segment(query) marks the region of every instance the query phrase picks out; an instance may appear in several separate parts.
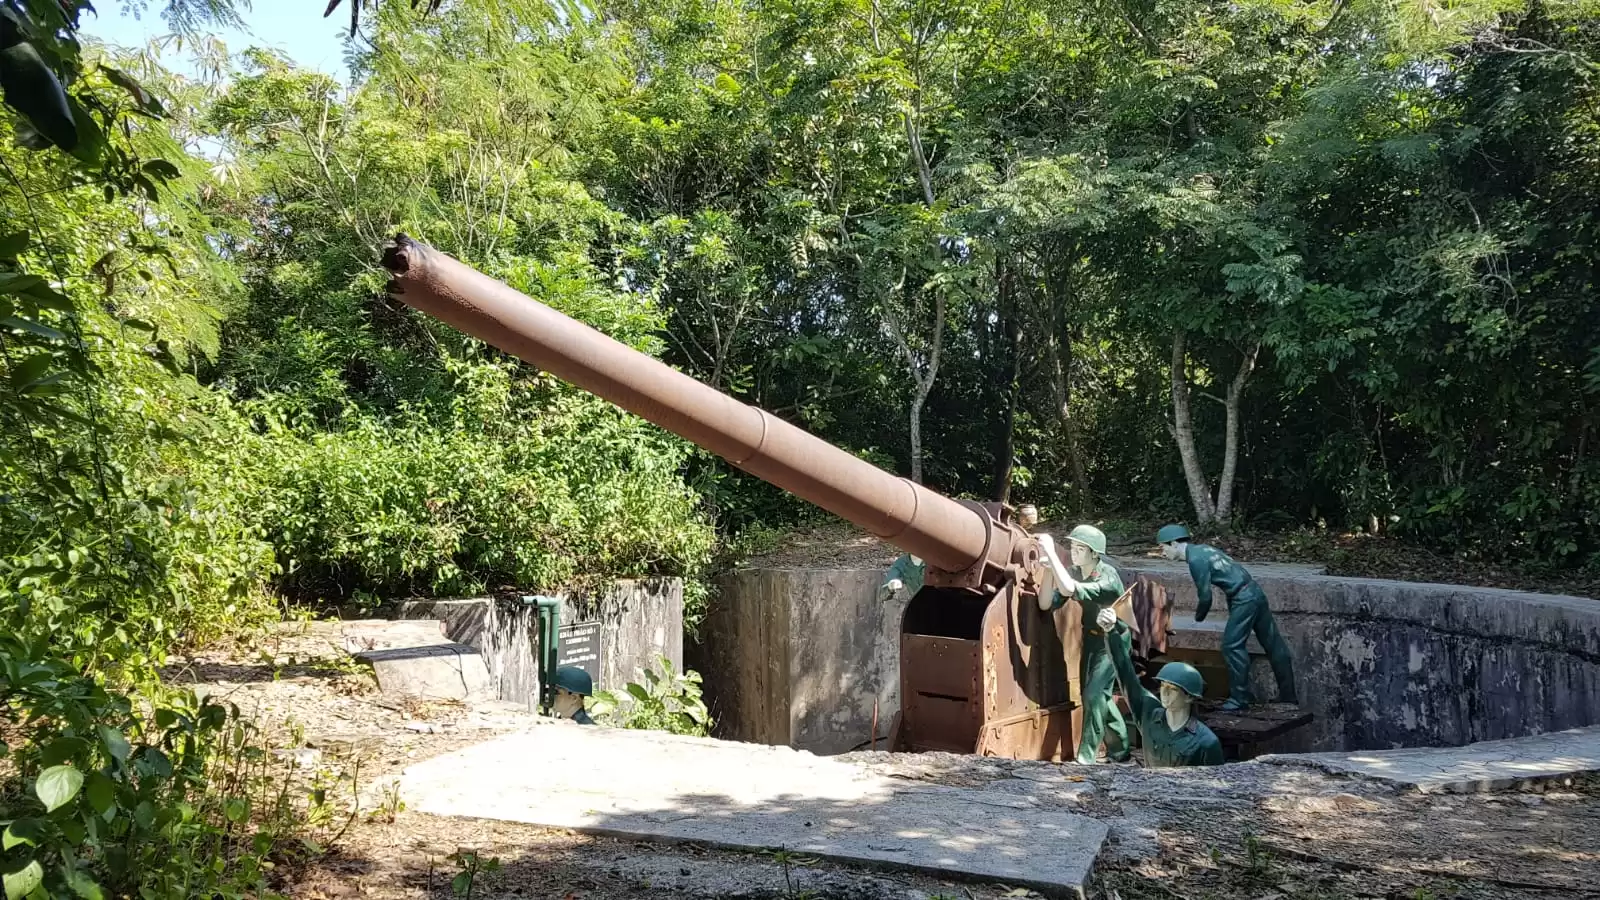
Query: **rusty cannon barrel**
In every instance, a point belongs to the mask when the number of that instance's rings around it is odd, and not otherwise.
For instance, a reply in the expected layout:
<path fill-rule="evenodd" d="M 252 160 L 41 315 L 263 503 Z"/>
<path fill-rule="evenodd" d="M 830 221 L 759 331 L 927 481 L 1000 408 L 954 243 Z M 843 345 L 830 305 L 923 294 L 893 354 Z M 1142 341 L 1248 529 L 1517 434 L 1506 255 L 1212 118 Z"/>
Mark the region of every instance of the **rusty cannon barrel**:
<path fill-rule="evenodd" d="M 617 405 L 721 457 L 741 469 L 822 508 L 923 559 L 963 587 L 997 586 L 1012 563 L 1037 565 L 1037 555 L 1025 560 L 1017 545 L 1033 542 L 1018 525 L 984 505 L 953 500 L 875 467 L 758 408 L 744 404 L 417 241 L 400 234 L 385 250 L 382 263 L 393 275 L 389 290 L 401 301 Z"/>
<path fill-rule="evenodd" d="M 615 404 L 927 561 L 926 585 L 908 603 L 902 616 L 900 658 L 901 706 L 889 739 L 894 750 L 943 750 L 1030 759 L 1061 759 L 1071 754 L 1076 719 L 1075 685 L 1080 638 L 1079 605 L 1070 603 L 1054 613 L 1040 611 L 1036 598 L 1052 586 L 1037 543 L 1004 504 L 953 500 L 872 465 L 760 409 L 739 402 L 403 234 L 386 246 L 381 260 L 392 276 L 388 291 L 400 301 Z"/>

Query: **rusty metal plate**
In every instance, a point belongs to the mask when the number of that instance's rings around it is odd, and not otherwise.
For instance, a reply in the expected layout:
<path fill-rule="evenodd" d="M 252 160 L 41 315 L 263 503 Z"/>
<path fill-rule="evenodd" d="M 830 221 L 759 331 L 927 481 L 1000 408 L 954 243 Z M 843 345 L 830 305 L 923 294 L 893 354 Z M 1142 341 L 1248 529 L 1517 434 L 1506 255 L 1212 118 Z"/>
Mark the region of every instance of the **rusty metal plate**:
<path fill-rule="evenodd" d="M 902 709 L 898 747 L 914 751 L 939 750 L 970 754 L 975 748 L 981 721 L 982 704 L 979 689 L 979 641 L 914 634 L 903 634 L 901 640 L 901 669 Z"/>
<path fill-rule="evenodd" d="M 1013 583 L 1000 591 L 985 610 L 983 625 L 984 748 L 990 755 L 1027 759 L 1048 759 L 1057 756 L 1063 727 L 1069 740 L 1073 732 L 1066 711 L 1072 707 L 1065 629 L 1071 629 L 1076 613 L 1065 609 L 1049 615 L 1038 610 L 1036 599 L 1018 591 Z"/>
<path fill-rule="evenodd" d="M 1018 759 L 1033 759 L 1059 762 L 1072 756 L 1074 749 L 1071 744 L 1075 709 L 1069 705 L 1060 705 L 1008 719 L 985 723 L 978 745 L 978 754 L 985 756 Z"/>
<path fill-rule="evenodd" d="M 910 673 L 914 691 L 963 699 L 974 698 L 979 692 L 978 663 L 979 646 L 977 641 L 913 634 L 902 635 L 902 671 Z"/>
<path fill-rule="evenodd" d="M 964 754 L 972 753 L 977 743 L 981 722 L 976 703 L 929 695 L 919 694 L 912 696 L 905 712 L 903 739 L 913 751 L 939 750 Z"/>

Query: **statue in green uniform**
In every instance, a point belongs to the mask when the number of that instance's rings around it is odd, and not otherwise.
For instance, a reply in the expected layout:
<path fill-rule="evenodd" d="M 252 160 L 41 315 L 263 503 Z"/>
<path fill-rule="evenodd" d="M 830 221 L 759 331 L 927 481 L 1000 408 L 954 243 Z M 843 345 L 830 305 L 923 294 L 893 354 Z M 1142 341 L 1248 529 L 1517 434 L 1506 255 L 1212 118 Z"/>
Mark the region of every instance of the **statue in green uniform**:
<path fill-rule="evenodd" d="M 571 719 L 581 725 L 596 725 L 585 709 L 585 698 L 592 696 L 593 690 L 592 677 L 584 670 L 578 667 L 568 666 L 559 668 L 555 672 L 552 683 L 555 688 L 552 709 L 559 716 Z"/>
<path fill-rule="evenodd" d="M 882 602 L 902 592 L 908 597 L 914 597 L 924 584 L 925 563 L 921 558 L 907 554 L 899 557 L 887 572 L 878 590 L 877 599 Z"/>
<path fill-rule="evenodd" d="M 1072 569 L 1063 566 L 1050 535 L 1039 535 L 1038 539 L 1046 560 L 1054 572 L 1057 586 L 1050 596 L 1040 595 L 1039 604 L 1043 611 L 1057 610 L 1070 598 L 1081 604 L 1083 643 L 1080 658 L 1080 685 L 1083 710 L 1081 736 L 1076 758 L 1078 764 L 1095 763 L 1102 738 L 1106 738 L 1108 754 L 1113 761 L 1126 761 L 1130 755 L 1126 725 L 1112 697 L 1116 674 L 1106 646 L 1105 634 L 1097 624 L 1098 612 L 1113 605 L 1125 590 L 1118 571 L 1102 558 L 1106 546 L 1104 534 L 1092 526 L 1078 525 L 1069 535 Z"/>
<path fill-rule="evenodd" d="M 1197 592 L 1196 622 L 1204 621 L 1210 610 L 1214 587 L 1222 590 L 1228 602 L 1228 616 L 1221 649 L 1229 672 L 1229 697 L 1222 709 L 1231 710 L 1245 709 L 1253 700 L 1249 679 L 1248 637 L 1253 632 L 1268 656 L 1277 682 L 1279 702 L 1296 703 L 1297 697 L 1289 648 L 1279 632 L 1263 591 L 1253 580 L 1247 570 L 1218 548 L 1190 543 L 1189 531 L 1181 525 L 1169 525 L 1159 529 L 1156 539 L 1167 559 L 1186 561 Z"/>
<path fill-rule="evenodd" d="M 1124 695 L 1143 739 L 1145 765 L 1152 768 L 1218 765 L 1224 762 L 1220 742 L 1212 730 L 1193 715 L 1193 704 L 1204 694 L 1204 681 L 1199 672 L 1187 663 L 1170 662 L 1155 676 L 1160 683 L 1160 696 L 1150 693 L 1140 681 L 1132 661 L 1128 626 L 1120 620 L 1113 609 L 1104 609 L 1098 614 L 1097 623 L 1106 636 L 1106 642 Z"/>

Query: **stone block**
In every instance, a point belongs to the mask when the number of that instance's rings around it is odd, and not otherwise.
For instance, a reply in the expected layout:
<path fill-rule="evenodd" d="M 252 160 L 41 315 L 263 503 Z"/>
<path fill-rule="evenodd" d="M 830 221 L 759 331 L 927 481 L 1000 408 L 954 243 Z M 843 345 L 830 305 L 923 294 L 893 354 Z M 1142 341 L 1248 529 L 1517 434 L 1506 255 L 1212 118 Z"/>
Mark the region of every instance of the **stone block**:
<path fill-rule="evenodd" d="M 380 690 L 384 693 L 425 699 L 476 702 L 496 699 L 496 691 L 483 657 L 471 646 L 440 640 L 426 645 L 398 646 L 361 650 L 354 656 L 372 666 Z"/>

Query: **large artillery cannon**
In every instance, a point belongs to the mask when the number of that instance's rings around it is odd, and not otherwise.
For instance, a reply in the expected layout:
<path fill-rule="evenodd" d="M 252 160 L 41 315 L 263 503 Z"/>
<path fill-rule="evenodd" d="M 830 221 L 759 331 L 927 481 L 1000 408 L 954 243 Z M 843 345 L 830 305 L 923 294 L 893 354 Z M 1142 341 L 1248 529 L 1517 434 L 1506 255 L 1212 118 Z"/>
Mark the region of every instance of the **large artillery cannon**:
<path fill-rule="evenodd" d="M 925 587 L 908 603 L 901 626 L 901 714 L 892 739 L 893 749 L 947 751 L 1032 759 L 1062 759 L 1072 754 L 1077 727 L 1079 615 L 1076 603 L 1050 614 L 1039 611 L 1037 596 L 1052 589 L 1037 541 L 1017 522 L 1009 505 L 951 499 L 873 466 L 764 411 L 739 402 L 552 309 L 418 241 L 400 235 L 384 250 L 383 265 L 393 274 L 388 289 L 399 300 L 685 438 L 742 469 L 832 513 L 927 561 Z"/>

